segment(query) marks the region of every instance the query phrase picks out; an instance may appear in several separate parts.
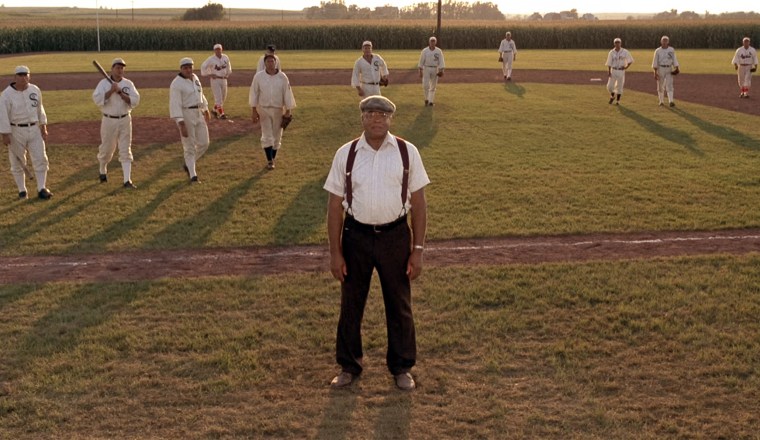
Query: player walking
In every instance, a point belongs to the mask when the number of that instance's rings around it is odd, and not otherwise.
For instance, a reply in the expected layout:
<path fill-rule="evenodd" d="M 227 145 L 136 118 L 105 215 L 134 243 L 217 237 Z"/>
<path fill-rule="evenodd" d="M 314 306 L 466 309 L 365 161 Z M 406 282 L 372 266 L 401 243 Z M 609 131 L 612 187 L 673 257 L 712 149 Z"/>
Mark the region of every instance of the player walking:
<path fill-rule="evenodd" d="M 628 50 L 622 48 L 622 42 L 620 38 L 615 38 L 613 42 L 614 48 L 608 54 L 607 60 L 605 64 L 608 68 L 608 78 L 607 89 L 610 94 L 609 104 L 612 104 L 614 100 L 618 106 L 622 95 L 625 79 L 625 71 L 634 61 Z"/>
<path fill-rule="evenodd" d="M 222 45 L 217 43 L 213 47 L 214 53 L 201 64 L 201 76 L 208 76 L 210 79 L 210 85 L 214 98 L 215 103 L 212 112 L 215 117 L 222 119 L 228 119 L 224 111 L 223 106 L 227 96 L 228 78 L 232 72 L 232 69 L 229 57 L 223 53 L 223 49 Z"/>
<path fill-rule="evenodd" d="M 669 37 L 663 36 L 661 39 L 661 46 L 655 50 L 652 65 L 654 72 L 654 78 L 657 83 L 657 88 L 660 106 L 664 106 L 664 97 L 667 92 L 667 95 L 670 107 L 676 106 L 674 100 L 673 75 L 680 73 L 679 65 L 673 48 L 669 46 Z"/>
<path fill-rule="evenodd" d="M 437 41 L 436 37 L 429 37 L 429 46 L 422 50 L 418 64 L 419 76 L 422 80 L 422 84 L 425 97 L 425 106 L 434 106 L 435 95 L 438 78 L 443 76 L 445 66 L 443 54 L 440 48 L 436 47 Z"/>
<path fill-rule="evenodd" d="M 97 156 L 99 163 L 99 178 L 101 183 L 107 182 L 107 165 L 112 159 L 117 146 L 119 150 L 119 160 L 121 164 L 123 173 L 124 188 L 129 189 L 136 188 L 131 179 L 131 167 L 133 160 L 133 155 L 131 151 L 132 129 L 131 111 L 139 104 L 140 96 L 132 81 L 123 77 L 126 62 L 121 58 L 117 58 L 112 61 L 110 80 L 104 78 L 98 84 L 93 93 L 93 100 L 100 109 L 102 114 L 101 127 L 101 142 Z"/>
<path fill-rule="evenodd" d="M 751 74 L 756 71 L 758 64 L 758 57 L 755 48 L 750 45 L 750 38 L 745 37 L 742 42 L 742 46 L 738 48 L 733 58 L 732 62 L 738 74 L 738 84 L 740 88 L 740 98 L 749 98 L 749 93 L 751 85 Z"/>
<path fill-rule="evenodd" d="M 270 44 L 266 46 L 265 54 L 260 57 L 257 64 L 257 69 L 256 73 L 257 73 L 266 69 L 265 59 L 266 55 L 273 55 L 275 59 L 275 67 L 277 70 L 281 70 L 280 61 L 279 57 L 276 54 L 276 45 Z"/>
<path fill-rule="evenodd" d="M 364 41 L 362 45 L 363 55 L 356 60 L 353 70 L 352 76 L 351 85 L 357 89 L 358 96 L 363 97 L 367 96 L 380 95 L 380 86 L 381 82 L 387 83 L 389 73 L 387 65 L 382 57 L 372 52 L 372 41 Z"/>
<path fill-rule="evenodd" d="M 170 117 L 174 119 L 178 126 L 184 153 L 184 163 L 183 167 L 189 178 L 191 183 L 199 183 L 196 168 L 197 161 L 205 154 L 209 145 L 209 135 L 207 122 L 211 119 L 208 109 L 208 102 L 203 93 L 201 83 L 197 76 L 193 73 L 193 59 L 183 57 L 180 61 L 180 71 L 170 85 Z"/>
<path fill-rule="evenodd" d="M 504 79 L 508 81 L 511 80 L 512 66 L 513 61 L 516 61 L 516 55 L 517 51 L 515 42 L 512 39 L 511 32 L 506 32 L 506 38 L 501 41 L 499 49 L 499 59 L 502 63 L 502 67 Z"/>
<path fill-rule="evenodd" d="M 37 86 L 30 83 L 30 69 L 26 66 L 16 66 L 15 71 L 15 80 L 0 94 L 0 132 L 4 143 L 9 149 L 10 169 L 18 188 L 19 199 L 28 199 L 25 180 L 28 173 L 26 153 L 29 153 L 37 182 L 38 198 L 45 200 L 50 199 L 53 195 L 46 187 L 46 180 L 49 167 L 49 163 L 45 148 L 45 141 L 47 137 L 47 119 L 43 104 L 41 91 Z"/>

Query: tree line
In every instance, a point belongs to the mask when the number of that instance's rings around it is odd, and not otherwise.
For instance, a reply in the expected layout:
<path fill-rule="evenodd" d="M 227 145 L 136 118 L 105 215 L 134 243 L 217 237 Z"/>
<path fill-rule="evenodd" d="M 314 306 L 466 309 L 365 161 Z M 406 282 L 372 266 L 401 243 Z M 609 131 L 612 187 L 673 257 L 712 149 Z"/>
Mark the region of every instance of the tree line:
<path fill-rule="evenodd" d="M 373 11 L 369 8 L 361 8 L 356 5 L 346 5 L 344 0 L 321 1 L 320 6 L 304 8 L 306 19 L 430 19 L 437 16 L 437 2 L 419 3 L 401 8 L 390 6 L 376 7 Z M 443 18 L 458 20 L 504 20 L 505 17 L 494 3 L 488 2 L 479 2 L 471 3 L 454 0 L 447 0 L 442 3 L 441 12 Z"/>

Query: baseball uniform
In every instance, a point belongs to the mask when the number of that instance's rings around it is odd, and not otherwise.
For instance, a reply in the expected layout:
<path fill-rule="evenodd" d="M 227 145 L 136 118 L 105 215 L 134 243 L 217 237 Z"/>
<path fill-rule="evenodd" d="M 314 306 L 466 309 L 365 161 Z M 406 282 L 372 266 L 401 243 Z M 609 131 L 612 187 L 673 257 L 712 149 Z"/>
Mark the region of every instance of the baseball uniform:
<path fill-rule="evenodd" d="M 265 56 L 267 55 L 262 55 L 259 59 L 259 60 L 257 64 L 257 69 L 256 73 L 257 73 L 266 69 L 265 62 Z M 274 55 L 275 59 L 275 67 L 277 70 L 281 70 L 279 57 L 276 55 Z"/>
<path fill-rule="evenodd" d="M 625 70 L 635 61 L 628 50 L 621 47 L 617 47 L 610 50 L 605 64 L 608 68 L 608 78 L 607 89 L 611 96 L 609 102 L 611 105 L 616 95 L 617 99 L 616 103 L 619 102 L 622 95 L 625 81 Z"/>
<path fill-rule="evenodd" d="M 745 98 L 749 98 L 749 93 L 751 85 L 752 68 L 756 69 L 758 64 L 758 57 L 754 47 L 747 45 L 747 48 L 743 45 L 737 49 L 731 63 L 736 67 L 738 76 L 738 84 L 741 91 L 740 97 Z"/>
<path fill-rule="evenodd" d="M 381 95 L 380 88 L 380 79 L 390 74 L 386 63 L 382 57 L 373 53 L 369 62 L 363 55 L 356 60 L 353 70 L 351 84 L 352 88 L 361 87 L 363 91 L 363 96 Z"/>
<path fill-rule="evenodd" d="M 500 58 L 502 59 L 502 67 L 504 78 L 511 81 L 512 65 L 517 51 L 515 41 L 511 39 L 511 35 L 510 37 L 503 39 L 500 44 L 499 51 Z"/>
<path fill-rule="evenodd" d="M 281 126 L 284 112 L 288 113 L 297 106 L 286 74 L 278 70 L 272 75 L 265 70 L 255 74 L 249 92 L 249 106 L 258 113 L 261 123 L 261 145 L 267 158 L 269 169 L 274 168 L 274 161 L 281 144 L 283 130 Z"/>
<path fill-rule="evenodd" d="M 657 88 L 660 105 L 664 105 L 664 97 L 666 93 L 670 106 L 674 106 L 674 91 L 672 70 L 679 67 L 674 48 L 669 46 L 665 48 L 660 47 L 655 50 L 652 65 L 653 70 L 657 73 Z"/>
<path fill-rule="evenodd" d="M 201 76 L 208 76 L 210 79 L 210 84 L 214 98 L 214 112 L 216 116 L 227 119 L 223 107 L 227 96 L 228 82 L 228 78 L 232 72 L 232 68 L 230 60 L 226 54 L 222 53 L 218 55 L 215 53 L 206 59 L 201 66 Z"/>
<path fill-rule="evenodd" d="M 438 79 L 438 74 L 443 72 L 445 68 L 445 64 L 443 54 L 441 49 L 437 47 L 431 50 L 429 46 L 422 50 L 418 64 L 418 67 L 422 74 L 422 84 L 425 97 L 425 105 L 433 105 L 435 100 L 435 96 Z"/>
<path fill-rule="evenodd" d="M 208 102 L 203 94 L 201 82 L 194 73 L 188 79 L 178 74 L 170 84 L 170 116 L 178 124 L 183 121 L 189 136 L 181 138 L 184 154 L 185 166 L 191 181 L 197 181 L 196 165 L 198 161 L 207 151 L 209 144 L 209 136 L 208 127 L 204 115 L 208 110 Z"/>

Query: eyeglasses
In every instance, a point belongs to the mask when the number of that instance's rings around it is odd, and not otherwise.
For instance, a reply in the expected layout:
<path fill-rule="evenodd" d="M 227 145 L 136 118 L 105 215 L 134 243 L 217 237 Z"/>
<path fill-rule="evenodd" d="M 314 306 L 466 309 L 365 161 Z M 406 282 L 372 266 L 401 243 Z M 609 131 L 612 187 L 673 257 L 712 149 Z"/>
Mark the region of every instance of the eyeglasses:
<path fill-rule="evenodd" d="M 385 112 L 377 111 L 366 111 L 365 110 L 364 115 L 367 119 L 389 119 L 392 115 L 393 114 Z"/>

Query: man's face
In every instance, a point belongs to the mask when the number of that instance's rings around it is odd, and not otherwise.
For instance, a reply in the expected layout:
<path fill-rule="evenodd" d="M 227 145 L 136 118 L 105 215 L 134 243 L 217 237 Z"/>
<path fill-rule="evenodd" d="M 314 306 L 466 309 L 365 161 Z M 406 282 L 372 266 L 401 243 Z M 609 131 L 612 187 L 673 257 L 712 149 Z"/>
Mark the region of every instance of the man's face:
<path fill-rule="evenodd" d="M 429 40 L 429 48 L 432 49 L 430 50 L 435 49 L 437 42 L 436 40 Z"/>
<path fill-rule="evenodd" d="M 186 64 L 182 66 L 181 65 L 180 71 L 183 77 L 187 78 L 191 78 L 193 73 L 193 65 L 191 64 Z"/>
<path fill-rule="evenodd" d="M 16 74 L 15 76 L 16 88 L 19 89 L 25 89 L 28 85 L 30 81 L 30 75 L 25 73 L 23 74 Z"/>
<path fill-rule="evenodd" d="M 370 45 L 364 45 L 362 48 L 363 54 L 366 55 L 371 55 L 372 53 L 372 46 Z"/>
<path fill-rule="evenodd" d="M 116 64 L 112 67 L 111 74 L 114 79 L 120 80 L 123 76 L 125 66 L 120 64 Z"/>
<path fill-rule="evenodd" d="M 392 113 L 385 112 L 377 110 L 369 110 L 362 113 L 362 123 L 365 132 L 374 138 L 380 137 L 384 137 L 387 133 L 391 125 Z"/>
<path fill-rule="evenodd" d="M 274 70 L 276 65 L 276 61 L 274 57 L 267 57 L 265 61 L 265 65 L 268 70 Z"/>
<path fill-rule="evenodd" d="M 667 48 L 669 45 L 669 41 L 668 39 L 665 39 L 661 40 L 661 47 L 663 48 Z"/>
<path fill-rule="evenodd" d="M 621 44 L 623 44 L 619 41 L 615 41 L 614 44 L 614 48 L 617 52 L 618 51 L 621 49 Z"/>
<path fill-rule="evenodd" d="M 218 58 L 222 58 L 221 57 L 223 50 L 222 48 L 217 48 L 213 50 L 215 54 Z"/>
<path fill-rule="evenodd" d="M 743 47 L 745 48 L 749 48 L 750 44 L 750 40 L 743 40 Z"/>

